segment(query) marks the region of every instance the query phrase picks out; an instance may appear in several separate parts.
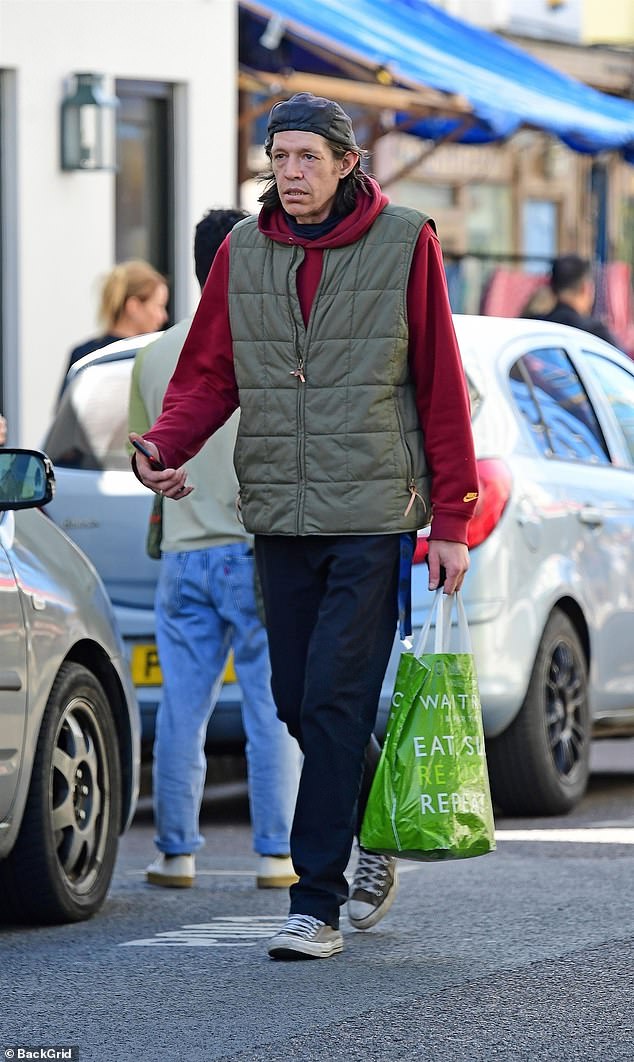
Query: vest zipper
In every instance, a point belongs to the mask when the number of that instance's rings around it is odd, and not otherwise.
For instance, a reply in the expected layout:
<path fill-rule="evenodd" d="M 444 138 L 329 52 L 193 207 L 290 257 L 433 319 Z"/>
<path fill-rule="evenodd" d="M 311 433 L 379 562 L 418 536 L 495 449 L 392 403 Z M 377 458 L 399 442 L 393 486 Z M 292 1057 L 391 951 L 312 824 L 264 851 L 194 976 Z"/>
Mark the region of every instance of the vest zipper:
<path fill-rule="evenodd" d="M 425 510 L 425 503 L 424 499 L 418 490 L 417 490 L 415 481 L 412 477 L 409 482 L 408 488 L 410 492 L 410 497 L 406 508 L 403 515 L 407 517 L 417 497 L 421 502 Z"/>
<path fill-rule="evenodd" d="M 297 467 L 298 487 L 296 517 L 296 534 L 300 535 L 303 522 L 305 495 L 305 397 L 306 391 L 305 386 L 305 377 L 303 373 L 303 360 L 297 350 L 298 368 L 291 373 L 298 378 L 297 397 Z M 297 330 L 296 331 L 296 342 L 298 341 Z"/>
<path fill-rule="evenodd" d="M 304 523 L 304 511 L 306 492 L 305 456 L 306 447 L 305 433 L 306 429 L 305 418 L 306 386 L 298 386 L 297 393 L 298 455 L 298 488 L 296 526 L 296 533 L 301 535 Z M 329 255 L 329 250 L 325 248 L 322 258 L 322 266 L 318 285 L 314 294 L 308 322 L 304 325 L 304 351 L 301 347 L 299 331 L 294 313 L 292 314 L 294 330 L 295 353 L 297 362 L 297 368 L 291 371 L 301 385 L 306 385 L 306 364 L 304 353 L 309 347 Z M 292 274 L 295 285 L 295 297 L 298 298 L 296 287 L 296 274 Z"/>
<path fill-rule="evenodd" d="M 408 444 L 402 422 L 401 413 L 397 400 L 395 398 L 395 407 L 398 426 L 404 452 L 406 456 L 408 468 L 408 490 L 410 496 L 406 507 L 403 514 L 407 518 L 417 498 L 423 506 L 423 512 L 427 510 L 425 500 L 417 488 L 416 481 L 413 474 L 414 464 L 412 457 L 411 451 Z"/>
<path fill-rule="evenodd" d="M 407 467 L 407 472 L 410 484 L 416 482 L 413 475 L 414 469 L 414 464 L 411 452 L 407 440 L 402 421 L 401 412 L 399 405 L 397 396 L 395 394 L 394 399 L 394 405 L 401 442 L 406 459 Z"/>
<path fill-rule="evenodd" d="M 306 380 L 305 365 L 300 337 L 300 332 L 293 304 L 298 303 L 296 276 L 299 265 L 297 261 L 298 255 L 298 249 L 294 246 L 291 264 L 287 277 L 289 303 L 291 307 L 291 316 L 293 324 L 293 338 L 296 367 L 289 374 L 295 376 L 298 384 L 296 408 L 297 412 L 297 477 L 296 534 L 300 535 L 303 522 L 305 495 L 305 386 Z M 300 314 L 302 309 L 297 309 Z"/>

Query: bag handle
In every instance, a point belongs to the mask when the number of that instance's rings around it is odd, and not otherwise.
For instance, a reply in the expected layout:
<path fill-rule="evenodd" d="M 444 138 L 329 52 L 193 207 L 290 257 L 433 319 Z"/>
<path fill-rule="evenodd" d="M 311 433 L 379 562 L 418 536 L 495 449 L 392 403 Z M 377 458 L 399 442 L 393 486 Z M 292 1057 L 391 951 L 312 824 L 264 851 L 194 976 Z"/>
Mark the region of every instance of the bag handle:
<path fill-rule="evenodd" d="M 432 624 L 435 623 L 434 647 L 433 652 L 437 654 L 450 652 L 452 617 L 454 605 L 456 609 L 458 640 L 458 646 L 456 651 L 462 653 L 472 653 L 472 649 L 465 608 L 460 591 L 456 591 L 450 595 L 444 594 L 442 585 L 436 590 L 433 603 L 424 626 L 421 632 L 414 651 L 416 657 L 422 656 L 426 649 Z"/>

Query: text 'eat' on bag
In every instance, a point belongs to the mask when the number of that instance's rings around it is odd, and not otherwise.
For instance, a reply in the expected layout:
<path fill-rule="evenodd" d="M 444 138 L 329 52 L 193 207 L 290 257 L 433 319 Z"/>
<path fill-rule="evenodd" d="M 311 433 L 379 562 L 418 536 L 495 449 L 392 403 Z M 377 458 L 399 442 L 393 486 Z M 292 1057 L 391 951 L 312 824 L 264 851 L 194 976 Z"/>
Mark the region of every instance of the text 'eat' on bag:
<path fill-rule="evenodd" d="M 445 596 L 440 588 L 414 651 L 401 653 L 384 744 L 370 792 L 359 839 L 363 848 L 405 858 L 427 861 L 473 857 L 495 850 L 494 821 L 488 779 L 480 701 L 466 616 L 460 593 Z M 458 652 L 449 652 L 453 606 L 457 612 Z M 434 652 L 425 651 L 433 622 L 435 626 Z"/>

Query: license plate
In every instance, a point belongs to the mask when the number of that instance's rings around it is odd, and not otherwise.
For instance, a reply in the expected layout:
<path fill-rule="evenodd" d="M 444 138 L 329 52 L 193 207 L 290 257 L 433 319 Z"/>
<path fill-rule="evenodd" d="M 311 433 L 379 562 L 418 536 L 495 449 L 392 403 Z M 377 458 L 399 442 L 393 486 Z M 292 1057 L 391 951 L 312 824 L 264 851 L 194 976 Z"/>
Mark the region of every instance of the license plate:
<path fill-rule="evenodd" d="M 162 686 L 162 677 L 156 644 L 137 644 L 132 647 L 131 662 L 131 669 L 132 679 L 135 686 Z M 223 679 L 225 683 L 237 682 L 232 652 L 228 659 Z"/>

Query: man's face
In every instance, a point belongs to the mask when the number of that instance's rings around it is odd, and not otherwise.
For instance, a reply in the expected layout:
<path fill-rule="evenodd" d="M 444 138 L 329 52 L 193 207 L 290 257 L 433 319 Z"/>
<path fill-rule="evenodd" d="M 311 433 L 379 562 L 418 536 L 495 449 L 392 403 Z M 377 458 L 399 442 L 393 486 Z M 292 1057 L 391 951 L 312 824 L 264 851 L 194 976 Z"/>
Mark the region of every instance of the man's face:
<path fill-rule="evenodd" d="M 274 134 L 271 152 L 273 172 L 283 209 L 301 224 L 314 224 L 325 220 L 330 214 L 340 180 L 351 172 L 358 158 L 356 153 L 348 151 L 342 159 L 336 159 L 327 141 L 316 133 L 290 130 Z"/>

